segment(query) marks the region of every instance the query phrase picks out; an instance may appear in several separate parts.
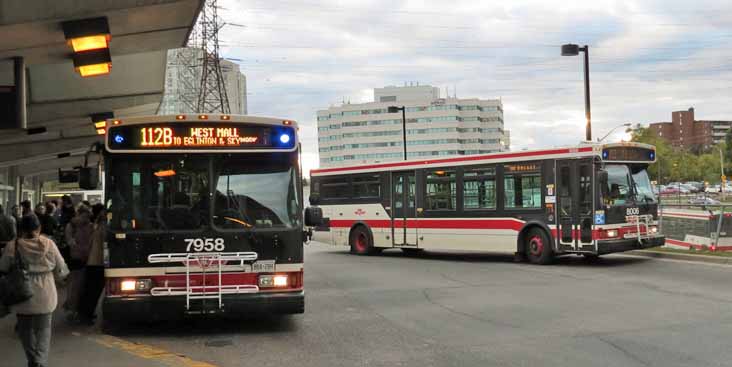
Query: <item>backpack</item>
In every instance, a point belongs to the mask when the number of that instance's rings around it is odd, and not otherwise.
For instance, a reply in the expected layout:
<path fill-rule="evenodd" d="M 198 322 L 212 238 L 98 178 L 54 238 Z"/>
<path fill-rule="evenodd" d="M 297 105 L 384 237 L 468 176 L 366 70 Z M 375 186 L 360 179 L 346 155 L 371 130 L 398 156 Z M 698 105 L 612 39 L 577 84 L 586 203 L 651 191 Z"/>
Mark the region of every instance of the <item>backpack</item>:
<path fill-rule="evenodd" d="M 15 239 L 17 234 L 15 221 L 10 217 L 0 213 L 0 242 L 7 242 L 11 241 Z"/>

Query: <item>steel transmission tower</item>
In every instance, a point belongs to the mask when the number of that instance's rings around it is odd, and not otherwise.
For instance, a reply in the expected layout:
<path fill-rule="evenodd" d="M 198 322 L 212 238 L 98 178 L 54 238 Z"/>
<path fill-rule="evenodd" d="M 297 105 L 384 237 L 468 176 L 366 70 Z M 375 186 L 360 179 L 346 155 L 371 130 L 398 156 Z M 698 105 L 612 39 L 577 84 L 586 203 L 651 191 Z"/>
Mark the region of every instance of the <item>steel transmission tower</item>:
<path fill-rule="evenodd" d="M 217 0 L 205 0 L 205 4 L 201 12 L 198 23 L 200 39 L 200 47 L 202 60 L 201 65 L 200 87 L 198 90 L 197 107 L 196 112 L 205 113 L 230 113 L 229 103 L 219 57 L 219 39 L 218 34 L 223 24 L 220 25 L 217 13 Z"/>

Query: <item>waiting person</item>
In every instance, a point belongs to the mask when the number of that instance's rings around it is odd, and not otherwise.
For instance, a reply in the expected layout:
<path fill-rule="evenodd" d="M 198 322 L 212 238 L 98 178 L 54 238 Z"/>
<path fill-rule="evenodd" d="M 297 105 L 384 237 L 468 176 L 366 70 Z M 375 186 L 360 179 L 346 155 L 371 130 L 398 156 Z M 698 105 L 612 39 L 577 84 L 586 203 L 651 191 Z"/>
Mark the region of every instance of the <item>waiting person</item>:
<path fill-rule="evenodd" d="M 65 231 L 65 240 L 70 250 L 70 261 L 69 266 L 71 270 L 69 288 L 67 293 L 67 297 L 64 307 L 69 313 L 69 321 L 77 321 L 79 316 L 79 304 L 84 285 L 84 270 L 89 254 L 93 229 L 93 224 L 91 221 L 91 212 L 88 207 L 82 206 L 78 210 L 77 215 L 67 225 Z"/>
<path fill-rule="evenodd" d="M 68 269 L 56 246 L 52 240 L 44 236 L 40 236 L 40 224 L 37 217 L 33 215 L 26 215 L 21 220 L 21 236 L 7 245 L 0 260 L 0 271 L 7 272 L 15 262 L 16 246 L 20 257 L 28 267 L 31 287 L 34 295 L 30 299 L 17 305 L 11 306 L 11 311 L 15 312 L 18 318 L 17 331 L 24 349 L 29 366 L 47 366 L 51 340 L 52 315 L 57 306 L 58 297 L 55 281 L 62 281 L 68 274 Z"/>
<path fill-rule="evenodd" d="M 44 212 L 43 216 L 38 216 L 41 223 L 41 233 L 45 235 L 50 237 L 54 237 L 58 229 L 58 223 L 56 217 L 54 216 L 55 208 L 54 204 L 51 202 L 47 202 L 44 206 Z"/>
<path fill-rule="evenodd" d="M 21 215 L 21 210 L 19 206 L 18 205 L 14 205 L 11 207 L 11 211 L 10 215 L 12 216 L 16 223 L 16 227 L 17 231 L 15 232 L 19 232 Z"/>
<path fill-rule="evenodd" d="M 24 216 L 28 215 L 33 214 L 32 207 L 30 200 L 25 200 L 21 202 L 21 214 L 20 212 L 21 217 Z"/>
<path fill-rule="evenodd" d="M 94 230 L 92 236 L 89 254 L 85 270 L 84 289 L 82 293 L 81 302 L 79 306 L 79 317 L 81 322 L 87 324 L 93 324 L 96 317 L 95 313 L 99 298 L 104 287 L 104 273 L 103 246 L 107 230 L 107 220 L 104 205 L 100 204 L 95 204 L 92 208 L 92 212 L 94 220 Z"/>
<path fill-rule="evenodd" d="M 66 195 L 63 195 L 61 201 L 62 201 L 61 206 L 59 209 L 60 213 L 59 218 L 59 223 L 64 229 L 66 226 L 75 215 L 76 211 L 70 196 Z"/>
<path fill-rule="evenodd" d="M 8 242 L 15 240 L 17 233 L 17 224 L 15 218 L 12 216 L 5 214 L 2 206 L 0 203 L 0 251 L 4 248 Z"/>

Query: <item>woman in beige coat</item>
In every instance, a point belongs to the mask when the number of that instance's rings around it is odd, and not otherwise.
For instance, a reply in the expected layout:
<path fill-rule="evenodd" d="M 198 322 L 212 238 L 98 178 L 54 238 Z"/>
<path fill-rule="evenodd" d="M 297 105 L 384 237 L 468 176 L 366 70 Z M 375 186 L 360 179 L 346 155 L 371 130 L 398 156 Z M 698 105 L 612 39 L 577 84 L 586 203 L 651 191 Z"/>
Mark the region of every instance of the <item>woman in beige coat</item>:
<path fill-rule="evenodd" d="M 52 315 L 57 306 L 58 295 L 55 282 L 63 280 L 69 272 L 64 260 L 54 242 L 48 238 L 40 235 L 41 227 L 39 220 L 35 215 L 23 216 L 20 222 L 20 228 L 21 232 L 16 241 L 11 242 L 6 246 L 0 259 L 0 272 L 7 272 L 15 262 L 16 245 L 21 258 L 27 266 L 33 296 L 28 300 L 17 305 L 11 306 L 11 310 L 17 314 L 19 335 L 26 354 L 29 366 L 47 366 L 48 356 L 50 348 Z"/>

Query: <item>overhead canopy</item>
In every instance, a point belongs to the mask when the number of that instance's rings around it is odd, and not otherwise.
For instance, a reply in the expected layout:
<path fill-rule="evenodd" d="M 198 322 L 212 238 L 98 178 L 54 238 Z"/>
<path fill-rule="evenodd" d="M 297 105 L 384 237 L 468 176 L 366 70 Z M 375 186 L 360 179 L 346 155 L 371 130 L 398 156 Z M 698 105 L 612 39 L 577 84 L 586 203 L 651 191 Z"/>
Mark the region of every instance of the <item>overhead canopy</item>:
<path fill-rule="evenodd" d="M 27 128 L 45 127 L 48 132 L 32 136 L 21 130 L 0 130 L 0 167 L 19 166 L 22 173 L 28 175 L 39 174 L 60 168 L 69 168 L 78 164 L 79 159 L 55 158 L 60 153 L 80 154 L 94 142 L 100 140 L 91 122 L 90 114 L 112 111 L 119 118 L 155 113 L 161 101 L 164 88 L 166 56 L 167 49 L 184 46 L 204 0 L 122 0 L 108 1 L 86 0 L 57 0 L 50 2 L 38 2 L 23 0 L 5 0 L 0 2 L 0 34 L 6 36 L 0 38 L 0 86 L 14 86 L 12 57 L 24 57 L 27 70 Z M 83 19 L 95 17 L 107 17 L 111 35 L 110 50 L 112 58 L 112 72 L 107 75 L 83 78 L 76 73 L 72 65 L 71 50 L 67 44 L 61 25 L 65 21 Z"/>

